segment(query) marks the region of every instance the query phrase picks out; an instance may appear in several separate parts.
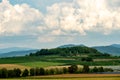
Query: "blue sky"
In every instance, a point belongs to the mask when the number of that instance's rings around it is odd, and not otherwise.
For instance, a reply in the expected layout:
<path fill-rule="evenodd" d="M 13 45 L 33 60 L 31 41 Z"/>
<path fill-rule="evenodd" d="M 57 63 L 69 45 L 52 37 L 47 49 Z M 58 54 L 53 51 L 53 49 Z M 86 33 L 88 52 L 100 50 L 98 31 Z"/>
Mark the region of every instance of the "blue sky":
<path fill-rule="evenodd" d="M 0 48 L 11 47 L 19 47 L 40 48 L 47 48 L 56 47 L 60 45 L 69 44 L 83 44 L 89 46 L 105 45 L 116 44 L 120 44 L 120 36 L 119 38 L 120 32 L 120 1 L 118 0 L 4 0 L 0 0 Z"/>

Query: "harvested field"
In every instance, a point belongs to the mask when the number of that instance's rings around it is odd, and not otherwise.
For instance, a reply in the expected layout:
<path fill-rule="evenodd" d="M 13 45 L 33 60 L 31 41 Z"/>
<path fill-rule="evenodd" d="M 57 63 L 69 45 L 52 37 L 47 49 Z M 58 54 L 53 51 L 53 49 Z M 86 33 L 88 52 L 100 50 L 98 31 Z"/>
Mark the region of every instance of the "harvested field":
<path fill-rule="evenodd" d="M 3 79 L 6 80 L 120 80 L 120 78 L 68 78 L 66 79 Z M 3 80 L 2 78 L 1 80 Z"/>
<path fill-rule="evenodd" d="M 21 66 L 23 65 L 11 64 L 0 64 L 0 69 L 5 68 L 9 70 L 12 69 L 16 68 L 20 68 L 22 70 L 26 69 L 25 68 L 29 69 L 31 67 Z"/>
<path fill-rule="evenodd" d="M 62 75 L 56 75 L 42 76 L 34 76 L 30 77 L 20 78 L 6 79 L 0 79 L 3 80 L 120 80 L 120 74 L 64 74 Z"/>
<path fill-rule="evenodd" d="M 101 77 L 120 77 L 120 74 L 63 74 L 61 75 L 56 75 L 42 76 L 35 76 L 38 77 L 47 77 L 51 78 L 52 77 L 56 77 L 56 78 L 58 77 L 61 78 L 59 77 L 64 78 L 81 78 L 79 77 L 84 78 L 88 78 L 99 77 L 103 78 Z"/>
<path fill-rule="evenodd" d="M 54 75 L 44 76 L 40 76 L 28 77 L 24 79 L 16 79 L 19 80 L 120 80 L 120 74 L 65 74 L 61 75 Z M 11 78 L 11 80 L 12 80 L 12 79 Z M 14 80 L 14 79 L 13 78 L 13 80 Z"/>

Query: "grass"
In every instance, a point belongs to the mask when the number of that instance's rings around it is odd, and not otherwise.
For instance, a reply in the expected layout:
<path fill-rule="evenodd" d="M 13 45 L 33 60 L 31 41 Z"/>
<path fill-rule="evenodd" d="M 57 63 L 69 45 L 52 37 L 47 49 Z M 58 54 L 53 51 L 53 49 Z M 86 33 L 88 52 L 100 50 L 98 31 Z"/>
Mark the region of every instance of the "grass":
<path fill-rule="evenodd" d="M 59 63 L 49 62 L 45 62 L 40 61 L 36 62 L 31 62 L 23 63 L 19 63 L 19 65 L 21 65 L 31 67 L 46 67 L 59 65 L 63 65 L 65 63 Z"/>

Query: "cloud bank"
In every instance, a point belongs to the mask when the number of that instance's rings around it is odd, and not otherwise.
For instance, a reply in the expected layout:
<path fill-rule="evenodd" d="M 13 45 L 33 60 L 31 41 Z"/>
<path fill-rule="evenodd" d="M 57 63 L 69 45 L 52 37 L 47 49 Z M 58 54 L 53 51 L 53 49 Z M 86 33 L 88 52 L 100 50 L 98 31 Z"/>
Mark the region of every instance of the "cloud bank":
<path fill-rule="evenodd" d="M 54 41 L 56 36 L 67 35 L 87 35 L 89 31 L 90 32 L 95 32 L 103 34 L 107 34 L 107 35 L 115 31 L 119 31 L 120 29 L 120 0 L 73 0 L 73 2 L 66 2 L 56 3 L 50 6 L 46 7 L 48 13 L 44 14 L 40 11 L 37 9 L 31 7 L 27 4 L 19 4 L 13 5 L 7 0 L 3 0 L 0 4 L 0 36 L 9 35 L 35 35 L 39 36 L 38 39 L 39 41 L 44 42 L 44 39 L 47 39 L 49 43 L 50 42 Z"/>

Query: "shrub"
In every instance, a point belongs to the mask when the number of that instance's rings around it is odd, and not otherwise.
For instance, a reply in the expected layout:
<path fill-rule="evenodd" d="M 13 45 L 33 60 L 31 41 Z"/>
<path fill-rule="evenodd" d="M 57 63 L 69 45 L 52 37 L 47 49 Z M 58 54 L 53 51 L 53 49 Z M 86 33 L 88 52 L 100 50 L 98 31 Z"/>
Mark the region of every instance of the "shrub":
<path fill-rule="evenodd" d="M 82 60 L 80 61 L 85 61 L 90 62 L 94 60 L 90 57 L 84 57 L 80 59 Z"/>
<path fill-rule="evenodd" d="M 8 73 L 6 68 L 2 68 L 4 69 L 1 69 L 1 78 L 7 78 L 8 77 Z"/>
<path fill-rule="evenodd" d="M 90 68 L 89 67 L 88 65 L 83 65 L 83 67 L 82 72 L 85 73 L 89 73 Z"/>
<path fill-rule="evenodd" d="M 71 65 L 68 69 L 69 73 L 76 73 L 78 69 L 78 66 L 76 65 Z"/>
<path fill-rule="evenodd" d="M 35 69 L 35 74 L 36 76 L 40 75 L 40 69 L 38 68 Z"/>
<path fill-rule="evenodd" d="M 15 74 L 14 70 L 8 70 L 7 74 L 8 72 L 8 78 L 11 78 L 16 77 Z"/>
<path fill-rule="evenodd" d="M 104 71 L 107 72 L 113 72 L 113 69 L 109 68 L 105 68 Z"/>
<path fill-rule="evenodd" d="M 0 78 L 2 78 L 2 71 L 0 69 Z"/>
<path fill-rule="evenodd" d="M 45 69 L 44 68 L 40 68 L 39 71 L 40 71 L 40 75 L 45 75 Z"/>
<path fill-rule="evenodd" d="M 45 70 L 45 75 L 49 75 L 50 74 L 50 70 L 48 69 Z"/>
<path fill-rule="evenodd" d="M 30 76 L 35 76 L 36 75 L 35 70 L 36 69 L 32 68 L 30 70 Z"/>
<path fill-rule="evenodd" d="M 103 67 L 99 67 L 98 70 L 98 72 L 104 72 L 104 68 Z"/>
<path fill-rule="evenodd" d="M 64 74 L 68 73 L 68 68 L 64 67 L 63 68 L 63 72 Z"/>
<path fill-rule="evenodd" d="M 29 71 L 26 69 L 25 69 L 22 74 L 22 77 L 25 77 L 29 75 Z"/>
<path fill-rule="evenodd" d="M 50 69 L 49 72 L 50 75 L 54 75 L 55 73 L 55 69 Z"/>
<path fill-rule="evenodd" d="M 98 72 L 98 68 L 96 67 L 95 67 L 91 70 L 94 72 Z"/>
<path fill-rule="evenodd" d="M 21 70 L 18 68 L 13 70 L 15 74 L 15 77 L 20 77 L 21 75 Z"/>

